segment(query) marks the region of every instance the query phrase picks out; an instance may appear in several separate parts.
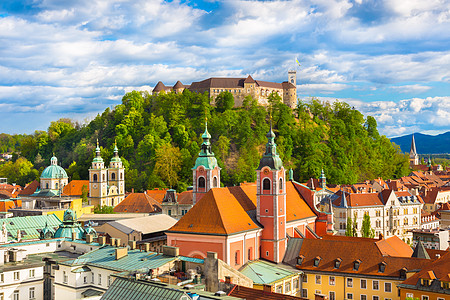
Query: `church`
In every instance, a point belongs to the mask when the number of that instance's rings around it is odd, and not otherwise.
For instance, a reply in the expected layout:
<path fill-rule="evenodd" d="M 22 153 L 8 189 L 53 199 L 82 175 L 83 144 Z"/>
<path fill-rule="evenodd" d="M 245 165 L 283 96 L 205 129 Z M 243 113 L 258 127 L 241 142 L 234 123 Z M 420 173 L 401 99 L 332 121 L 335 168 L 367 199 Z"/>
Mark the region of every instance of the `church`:
<path fill-rule="evenodd" d="M 319 234 L 325 234 L 333 226 L 315 208 L 309 205 L 304 196 L 308 192 L 308 188 L 292 180 L 286 181 L 285 175 L 286 171 L 277 150 L 274 133 L 271 127 L 267 137 L 265 152 L 256 171 L 257 183 L 244 183 L 239 186 L 227 187 L 220 187 L 220 169 L 211 149 L 210 136 L 207 126 L 202 136 L 203 141 L 200 153 L 193 170 L 193 197 L 195 205 L 167 232 L 167 245 L 179 247 L 181 255 L 199 258 L 206 258 L 208 251 L 216 252 L 218 257 L 237 270 L 248 261 L 262 258 L 277 263 L 282 261 L 286 251 L 287 242 L 290 237 L 317 238 Z"/>
<path fill-rule="evenodd" d="M 93 160 L 91 168 L 89 170 L 89 196 L 90 204 L 97 206 L 115 206 L 123 200 L 125 196 L 125 180 L 124 169 L 121 158 L 119 157 L 117 144 L 114 145 L 114 155 L 110 161 L 109 168 L 105 168 L 105 164 L 101 156 L 100 149 L 97 139 L 96 155 Z"/>

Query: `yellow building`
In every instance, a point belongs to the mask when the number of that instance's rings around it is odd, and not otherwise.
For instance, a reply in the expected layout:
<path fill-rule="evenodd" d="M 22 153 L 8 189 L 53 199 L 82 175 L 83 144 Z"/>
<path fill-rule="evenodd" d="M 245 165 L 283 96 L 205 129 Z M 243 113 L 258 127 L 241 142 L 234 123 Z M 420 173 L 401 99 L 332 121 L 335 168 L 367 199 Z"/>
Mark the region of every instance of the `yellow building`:
<path fill-rule="evenodd" d="M 329 300 L 353 299 L 362 300 L 375 300 L 400 299 L 397 287 L 407 276 L 408 272 L 418 271 L 432 260 L 417 258 L 411 258 L 412 252 L 410 247 L 395 236 L 392 240 L 363 238 L 339 236 L 325 236 L 320 239 L 290 239 L 287 252 L 296 254 L 295 258 L 292 254 L 290 262 L 286 257 L 284 261 L 304 272 L 301 297 L 314 300 L 315 294 L 327 295 Z"/>

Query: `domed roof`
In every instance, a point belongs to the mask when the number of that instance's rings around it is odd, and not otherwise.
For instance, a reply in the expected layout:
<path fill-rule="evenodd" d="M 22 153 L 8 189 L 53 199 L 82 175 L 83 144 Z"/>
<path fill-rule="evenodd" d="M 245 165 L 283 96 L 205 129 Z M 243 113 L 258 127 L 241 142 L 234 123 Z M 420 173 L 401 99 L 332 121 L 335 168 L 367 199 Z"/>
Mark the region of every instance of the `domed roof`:
<path fill-rule="evenodd" d="M 85 232 L 81 226 L 76 220 L 77 220 L 76 212 L 70 209 L 68 209 L 64 212 L 63 223 L 58 228 L 54 234 L 54 238 L 72 238 L 72 233 L 75 232 L 76 234 L 76 238 L 82 240 L 85 236 Z"/>
<path fill-rule="evenodd" d="M 61 167 L 57 165 L 57 159 L 54 155 L 51 159 L 51 165 L 46 168 L 45 168 L 40 177 L 40 178 L 47 179 L 51 179 L 68 178 L 68 176 L 65 170 Z"/>

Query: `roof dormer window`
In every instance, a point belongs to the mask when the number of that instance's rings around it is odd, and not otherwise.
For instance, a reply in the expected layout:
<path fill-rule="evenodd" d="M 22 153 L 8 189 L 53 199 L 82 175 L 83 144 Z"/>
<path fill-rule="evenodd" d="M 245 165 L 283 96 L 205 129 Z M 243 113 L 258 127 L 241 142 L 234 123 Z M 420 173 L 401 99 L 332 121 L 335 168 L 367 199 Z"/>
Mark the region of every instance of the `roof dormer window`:
<path fill-rule="evenodd" d="M 314 262 L 313 263 L 314 267 L 318 267 L 320 262 L 321 258 L 322 257 L 318 256 L 314 258 Z"/>
<path fill-rule="evenodd" d="M 379 262 L 379 271 L 380 273 L 384 273 L 385 272 L 386 264 L 385 262 L 381 262 L 380 264 Z"/>
<path fill-rule="evenodd" d="M 354 271 L 358 271 L 360 266 L 361 260 L 357 259 L 359 260 L 355 260 L 353 264 L 353 269 Z"/>
<path fill-rule="evenodd" d="M 301 265 L 305 257 L 302 255 L 300 255 L 297 259 L 297 265 Z"/>
<path fill-rule="evenodd" d="M 337 258 L 335 261 L 334 266 L 334 268 L 338 269 L 340 267 L 342 260 L 341 258 Z"/>

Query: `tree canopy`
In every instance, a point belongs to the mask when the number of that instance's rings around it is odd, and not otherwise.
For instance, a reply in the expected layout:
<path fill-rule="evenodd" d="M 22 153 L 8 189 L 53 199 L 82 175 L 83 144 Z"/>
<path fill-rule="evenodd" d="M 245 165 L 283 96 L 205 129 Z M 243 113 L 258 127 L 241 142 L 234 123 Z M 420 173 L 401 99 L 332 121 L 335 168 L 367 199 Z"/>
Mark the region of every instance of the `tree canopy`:
<path fill-rule="evenodd" d="M 208 95 L 185 90 L 181 93 L 163 93 L 156 95 L 135 91 L 125 94 L 121 103 L 113 108 L 108 108 L 87 124 L 78 124 L 64 118 L 51 123 L 47 131 L 37 131 L 30 135 L 0 135 L 0 149 L 21 154 L 19 166 L 12 162 L 0 165 L 0 176 L 8 177 L 10 182 L 25 183 L 38 177 L 43 168 L 49 164 L 50 157 L 55 153 L 63 167 L 67 169 L 70 179 L 87 179 L 98 138 L 102 156 L 106 163 L 112 158 L 115 139 L 126 170 L 126 189 L 139 191 L 159 187 L 173 187 L 180 191 L 192 184 L 192 168 L 200 150 L 202 140 L 200 136 L 205 129 L 205 115 L 208 119 L 208 129 L 212 137 L 212 147 L 221 168 L 221 182 L 225 185 L 236 185 L 244 181 L 253 181 L 257 178 L 255 172 L 267 141 L 266 135 L 269 129 L 269 109 L 276 136 L 277 148 L 285 167 L 294 169 L 294 179 L 303 183 L 312 177 L 319 178 L 321 169 L 325 171 L 329 184 L 350 184 L 379 177 L 386 178 L 397 178 L 407 175 L 409 168 L 408 158 L 387 138 L 378 133 L 376 120 L 371 117 L 367 118 L 344 102 L 322 102 L 314 98 L 307 101 L 299 101 L 297 109 L 293 110 L 283 104 L 280 97 L 275 94 L 270 95 L 269 107 L 264 107 L 248 95 L 240 108 L 233 108 L 231 93 L 222 93 L 215 107 L 211 106 Z M 165 169 L 168 161 L 176 162 L 170 170 Z M 11 169 L 15 167 L 21 170 L 18 178 Z"/>

